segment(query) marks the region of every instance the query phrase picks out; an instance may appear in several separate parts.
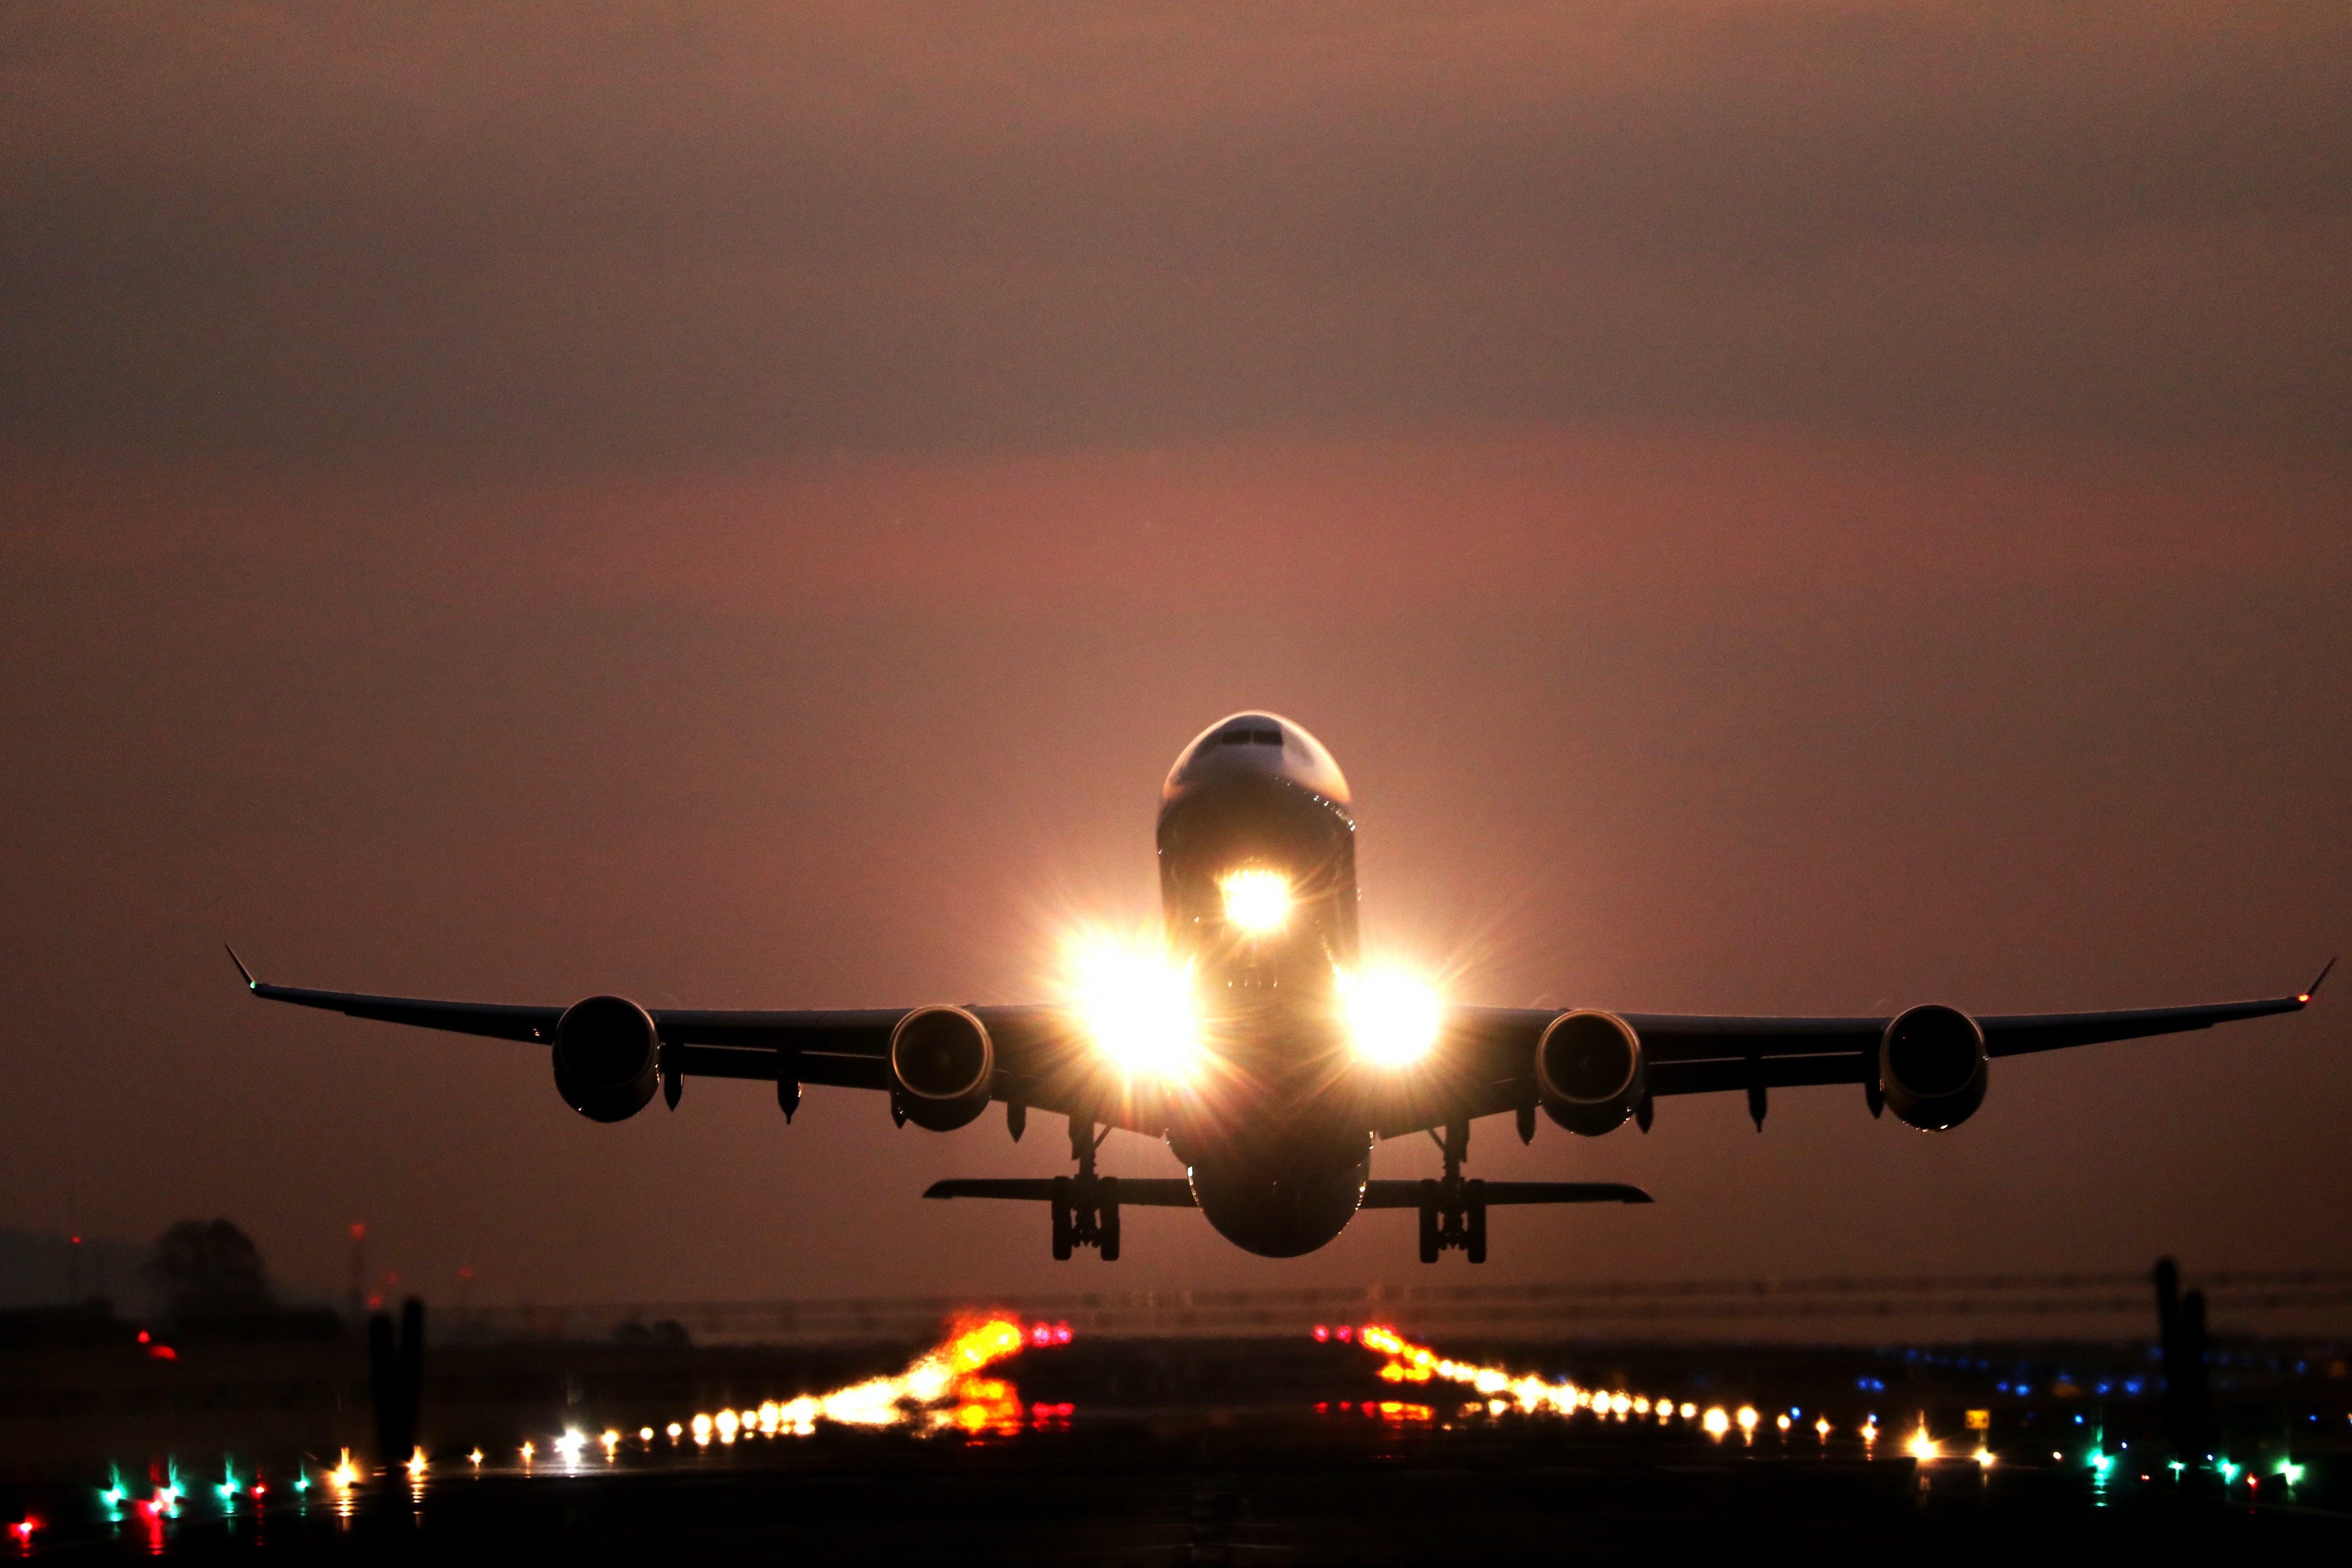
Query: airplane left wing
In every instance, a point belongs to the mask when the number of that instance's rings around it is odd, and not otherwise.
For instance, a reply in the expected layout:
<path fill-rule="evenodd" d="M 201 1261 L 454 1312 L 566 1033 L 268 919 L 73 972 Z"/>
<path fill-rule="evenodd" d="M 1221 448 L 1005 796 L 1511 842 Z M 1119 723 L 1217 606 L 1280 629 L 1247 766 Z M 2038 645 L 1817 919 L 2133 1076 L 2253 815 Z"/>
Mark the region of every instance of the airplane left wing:
<path fill-rule="evenodd" d="M 887 1057 L 893 1030 L 912 1009 L 766 1010 L 646 1008 L 659 1037 L 662 1073 L 679 1081 L 697 1077 L 772 1081 L 885 1091 L 890 1088 Z M 252 994 L 266 1000 L 336 1012 L 352 1017 L 550 1047 L 565 1007 L 452 1001 L 310 989 L 259 982 L 237 961 L 238 970 Z M 1043 1005 L 982 1005 L 969 1009 L 986 1027 L 998 1059 L 991 1097 L 1060 1112 L 1083 1108 L 1082 1058 L 1061 1010 Z M 1131 1108 L 1103 1104 L 1097 1119 L 1126 1125 Z"/>

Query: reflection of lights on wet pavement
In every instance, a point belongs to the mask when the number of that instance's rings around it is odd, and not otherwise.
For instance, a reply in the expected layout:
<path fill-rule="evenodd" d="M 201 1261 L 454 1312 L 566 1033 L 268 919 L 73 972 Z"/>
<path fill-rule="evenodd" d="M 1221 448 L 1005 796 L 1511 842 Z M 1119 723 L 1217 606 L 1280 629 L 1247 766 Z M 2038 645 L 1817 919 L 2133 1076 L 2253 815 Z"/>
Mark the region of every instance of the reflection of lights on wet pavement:
<path fill-rule="evenodd" d="M 898 1374 L 871 1378 L 821 1394 L 803 1394 L 787 1401 L 765 1400 L 756 1406 L 697 1412 L 686 1422 L 672 1420 L 660 1429 L 674 1446 L 688 1435 L 699 1447 L 814 1433 L 819 1421 L 865 1427 L 908 1426 L 932 1431 L 959 1431 L 971 1436 L 1016 1433 L 1034 1418 L 1011 1382 L 980 1375 L 986 1367 L 1024 1349 L 1067 1344 L 1074 1336 L 1066 1321 L 1025 1325 L 1007 1316 L 960 1319 L 945 1342 L 919 1356 Z M 588 1439 L 577 1429 L 567 1429 L 552 1445 L 566 1464 L 575 1464 Z M 1036 1406 L 1036 1424 L 1066 1426 L 1073 1407 L 1066 1405 Z M 612 1427 L 599 1437 L 607 1461 L 617 1460 L 623 1434 Z M 650 1451 L 657 1430 L 646 1425 L 635 1435 Z M 530 1462 L 530 1444 L 524 1444 L 524 1463 Z"/>
<path fill-rule="evenodd" d="M 1515 1406 L 1521 1414 L 1547 1411 L 1570 1415 L 1582 1409 L 1602 1417 L 1622 1420 L 1636 1413 L 1667 1421 L 1678 1413 L 1673 1399 L 1635 1394 L 1624 1390 L 1585 1390 L 1570 1382 L 1554 1384 L 1531 1374 L 1514 1374 L 1504 1368 L 1456 1361 L 1425 1346 L 1412 1343 L 1383 1325 L 1366 1325 L 1354 1333 L 1344 1326 L 1319 1326 L 1314 1331 L 1318 1342 L 1357 1342 L 1389 1358 L 1378 1373 L 1385 1381 L 1417 1384 L 1438 1381 L 1467 1385 L 1487 1399 L 1496 1415 Z M 1685 1421 L 1696 1414 L 1696 1405 L 1681 1405 L 1678 1412 Z"/>

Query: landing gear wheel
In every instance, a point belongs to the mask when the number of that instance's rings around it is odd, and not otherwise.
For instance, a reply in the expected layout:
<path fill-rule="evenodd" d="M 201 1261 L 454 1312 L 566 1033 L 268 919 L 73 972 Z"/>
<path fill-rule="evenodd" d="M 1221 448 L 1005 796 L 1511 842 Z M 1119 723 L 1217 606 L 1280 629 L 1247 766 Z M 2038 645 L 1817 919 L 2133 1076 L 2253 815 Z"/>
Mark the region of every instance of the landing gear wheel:
<path fill-rule="evenodd" d="M 1051 1199 L 1052 1249 L 1054 1259 L 1066 1262 L 1072 1256 L 1073 1237 L 1071 1181 L 1066 1177 L 1055 1177 L 1053 1182 Z"/>
<path fill-rule="evenodd" d="M 1443 1246 L 1439 1217 L 1439 1184 L 1433 1180 L 1424 1179 L 1419 1184 L 1419 1248 L 1421 1261 L 1427 1265 L 1436 1262 Z"/>
<path fill-rule="evenodd" d="M 1475 1179 L 1465 1183 L 1465 1248 L 1470 1264 L 1483 1264 L 1487 1258 L 1487 1212 L 1484 1181 Z"/>
<path fill-rule="evenodd" d="M 1106 1262 L 1117 1261 L 1120 1254 L 1120 1216 L 1118 1194 L 1118 1178 L 1103 1176 L 1098 1183 L 1098 1204 L 1097 1248 L 1101 1259 Z"/>

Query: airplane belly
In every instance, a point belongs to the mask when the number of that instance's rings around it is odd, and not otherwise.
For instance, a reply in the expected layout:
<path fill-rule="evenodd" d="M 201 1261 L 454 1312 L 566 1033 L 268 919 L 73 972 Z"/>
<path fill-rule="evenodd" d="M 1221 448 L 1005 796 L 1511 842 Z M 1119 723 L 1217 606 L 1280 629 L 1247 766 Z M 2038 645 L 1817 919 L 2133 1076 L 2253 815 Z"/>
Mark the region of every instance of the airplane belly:
<path fill-rule="evenodd" d="M 1370 1154 L 1368 1146 L 1350 1164 L 1304 1170 L 1295 1162 L 1283 1164 L 1209 1161 L 1193 1164 L 1188 1173 L 1196 1204 L 1206 1219 L 1225 1238 L 1246 1251 L 1268 1258 L 1291 1258 L 1315 1251 L 1340 1235 L 1360 1205 L 1369 1176 Z"/>

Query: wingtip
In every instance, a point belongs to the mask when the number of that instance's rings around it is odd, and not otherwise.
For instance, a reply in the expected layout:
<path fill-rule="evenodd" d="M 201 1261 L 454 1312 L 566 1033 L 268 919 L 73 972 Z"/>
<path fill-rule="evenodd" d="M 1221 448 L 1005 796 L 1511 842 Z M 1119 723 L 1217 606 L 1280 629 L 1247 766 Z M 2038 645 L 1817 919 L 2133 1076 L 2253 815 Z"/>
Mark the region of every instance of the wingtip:
<path fill-rule="evenodd" d="M 257 984 L 253 975 L 236 954 L 232 947 L 224 942 L 224 947 L 245 984 L 249 990 L 257 988 Z"/>
<path fill-rule="evenodd" d="M 2331 957 L 2315 980 L 2297 997 L 2298 1002 L 2306 1005 L 2315 996 L 2336 961 L 2336 957 Z"/>

